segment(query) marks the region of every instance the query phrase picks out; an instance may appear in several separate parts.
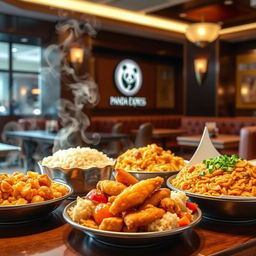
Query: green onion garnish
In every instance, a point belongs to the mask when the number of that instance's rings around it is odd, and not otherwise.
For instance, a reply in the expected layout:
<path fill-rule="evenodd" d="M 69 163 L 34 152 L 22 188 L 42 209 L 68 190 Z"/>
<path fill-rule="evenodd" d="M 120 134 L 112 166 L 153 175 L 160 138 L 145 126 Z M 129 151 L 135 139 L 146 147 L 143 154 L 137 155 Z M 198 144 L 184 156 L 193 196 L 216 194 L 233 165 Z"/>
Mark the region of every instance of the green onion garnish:
<path fill-rule="evenodd" d="M 211 175 L 215 170 L 220 169 L 224 171 L 224 172 L 227 171 L 231 172 L 233 171 L 236 164 L 239 160 L 242 160 L 242 158 L 240 158 L 236 155 L 229 156 L 225 155 L 221 155 L 219 156 L 214 158 L 210 158 L 206 160 L 203 160 L 203 164 L 205 164 L 206 168 Z M 199 176 L 201 176 L 205 175 L 205 172 L 203 171 L 202 170 L 199 174 Z"/>

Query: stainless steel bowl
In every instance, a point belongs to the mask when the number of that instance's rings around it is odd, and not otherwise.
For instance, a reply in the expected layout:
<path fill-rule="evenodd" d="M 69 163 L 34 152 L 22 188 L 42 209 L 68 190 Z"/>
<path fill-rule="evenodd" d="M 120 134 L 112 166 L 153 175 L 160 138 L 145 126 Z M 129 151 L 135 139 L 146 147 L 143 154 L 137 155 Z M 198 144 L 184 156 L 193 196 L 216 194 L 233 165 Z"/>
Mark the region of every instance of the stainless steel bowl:
<path fill-rule="evenodd" d="M 218 197 L 202 195 L 188 192 L 177 188 L 172 185 L 171 182 L 177 175 L 172 175 L 167 181 L 167 187 L 175 191 L 181 191 L 185 192 L 192 202 L 193 201 L 197 203 L 201 209 L 205 218 L 207 218 L 227 222 L 236 222 L 234 223 L 243 222 L 250 222 L 256 220 L 256 197 L 250 198 L 251 197 L 225 196 Z"/>
<path fill-rule="evenodd" d="M 128 173 L 129 173 L 135 177 L 135 178 L 139 180 L 143 180 L 156 177 L 159 176 L 163 178 L 164 180 L 162 187 L 166 187 L 166 183 L 168 178 L 173 175 L 177 174 L 180 170 L 176 170 L 178 171 L 171 171 L 159 172 L 155 172 L 137 171 L 128 171 Z M 113 168 L 111 175 L 111 179 L 113 179 L 114 181 L 115 171 Z M 188 162 L 187 160 L 183 161 L 187 164 Z"/>
<path fill-rule="evenodd" d="M 107 231 L 90 228 L 83 226 L 71 220 L 67 212 L 68 212 L 70 208 L 75 206 L 76 200 L 67 205 L 63 211 L 63 217 L 69 224 L 75 228 L 80 230 L 85 233 L 91 237 L 104 243 L 118 245 L 137 246 L 150 245 L 162 242 L 166 239 L 170 240 L 170 239 L 174 238 L 178 235 L 190 229 L 199 223 L 201 219 L 202 214 L 199 208 L 194 214 L 194 220 L 187 226 L 165 231 L 151 232 L 140 232 L 136 233 L 118 232 Z"/>
<path fill-rule="evenodd" d="M 73 191 L 71 187 L 69 185 L 61 183 L 62 182 L 55 182 L 61 184 L 67 187 L 68 191 L 69 192 L 65 195 L 61 197 L 41 202 L 36 203 L 32 203 L 21 205 L 0 206 L 0 223 L 14 223 L 28 221 L 37 219 L 46 216 L 53 211 L 67 198 L 71 195 Z"/>
<path fill-rule="evenodd" d="M 157 172 L 133 171 L 128 171 L 128 173 L 129 173 L 135 177 L 135 178 L 139 180 L 143 180 L 157 177 L 158 176 L 162 177 L 164 180 L 163 184 L 162 182 L 162 187 L 166 187 L 166 182 L 169 177 L 173 175 L 178 173 L 180 171 L 175 171 L 161 172 Z M 115 174 L 115 170 L 112 170 L 111 179 L 114 180 Z"/>
<path fill-rule="evenodd" d="M 79 195 L 80 196 L 87 194 L 91 189 L 95 188 L 96 185 L 99 180 L 102 180 L 109 179 L 111 174 L 112 166 L 109 165 L 103 168 L 99 168 L 95 167 L 87 169 L 75 168 L 66 169 L 58 167 L 51 168 L 41 164 L 41 162 L 38 162 L 39 166 L 42 173 L 45 173 L 49 175 L 53 180 L 63 182 L 70 185 L 73 189 L 73 195 L 74 197 Z"/>

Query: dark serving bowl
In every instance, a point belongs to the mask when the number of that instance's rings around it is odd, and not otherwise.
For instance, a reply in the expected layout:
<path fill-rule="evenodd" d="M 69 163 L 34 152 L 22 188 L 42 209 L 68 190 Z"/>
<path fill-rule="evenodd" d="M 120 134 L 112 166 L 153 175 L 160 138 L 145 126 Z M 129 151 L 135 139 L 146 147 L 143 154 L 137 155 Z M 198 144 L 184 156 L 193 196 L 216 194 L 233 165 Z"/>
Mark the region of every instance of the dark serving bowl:
<path fill-rule="evenodd" d="M 106 244 L 111 244 L 125 246 L 143 246 L 155 244 L 162 242 L 165 240 L 169 240 L 174 238 L 178 235 L 190 229 L 196 225 L 201 221 L 202 214 L 199 208 L 197 210 L 193 215 L 194 219 L 189 225 L 182 227 L 176 228 L 171 230 L 154 232 L 140 232 L 136 233 L 120 232 L 116 232 L 100 230 L 86 227 L 79 224 L 75 222 L 69 217 L 68 212 L 70 208 L 75 206 L 76 202 L 77 201 L 73 201 L 64 208 L 63 212 L 63 216 L 66 222 L 67 222 L 76 229 L 80 230 L 91 237 L 102 242 Z"/>
<path fill-rule="evenodd" d="M 189 197 L 191 201 L 196 202 L 200 207 L 203 213 L 203 217 L 210 219 L 222 221 L 227 222 L 233 222 L 235 223 L 256 221 L 256 197 L 250 197 L 228 196 L 222 196 L 218 197 L 202 195 L 189 192 L 177 188 L 172 185 L 171 182 L 176 176 L 175 174 L 168 179 L 166 184 L 169 189 L 176 191 L 183 191 Z"/>
<path fill-rule="evenodd" d="M 38 163 L 38 164 L 42 173 L 46 173 L 49 177 L 55 181 L 58 181 L 63 182 L 69 185 L 73 188 L 73 197 L 80 196 L 87 194 L 91 189 L 95 188 L 98 181 L 101 180 L 109 179 L 111 174 L 112 166 L 109 165 L 102 168 L 94 167 L 88 169 L 74 168 L 65 169 L 60 167 L 56 167 L 52 168 L 41 164 L 41 162 Z"/>
<path fill-rule="evenodd" d="M 47 215 L 53 211 L 67 198 L 71 195 L 73 191 L 71 187 L 66 184 L 61 183 L 59 182 L 55 182 L 66 186 L 68 189 L 68 193 L 65 195 L 61 197 L 41 202 L 35 203 L 31 203 L 22 205 L 18 205 L 0 206 L 0 223 L 12 223 L 27 221 L 36 219 L 47 216 Z"/>

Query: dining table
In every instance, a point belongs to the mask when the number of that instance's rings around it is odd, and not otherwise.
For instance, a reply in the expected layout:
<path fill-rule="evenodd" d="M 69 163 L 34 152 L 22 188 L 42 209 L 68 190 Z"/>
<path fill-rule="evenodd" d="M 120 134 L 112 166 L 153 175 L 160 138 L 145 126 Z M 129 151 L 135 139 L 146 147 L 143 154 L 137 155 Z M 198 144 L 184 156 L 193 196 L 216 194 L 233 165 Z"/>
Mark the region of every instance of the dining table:
<path fill-rule="evenodd" d="M 23 130 L 21 131 L 9 131 L 5 132 L 7 137 L 14 137 L 19 138 L 23 140 L 24 147 L 25 161 L 25 170 L 34 170 L 36 164 L 36 160 L 32 157 L 39 148 L 40 152 L 40 156 L 43 157 L 47 156 L 51 154 L 51 150 L 55 140 L 60 140 L 58 133 L 54 132 L 53 133 L 43 130 Z M 93 132 L 86 132 L 85 134 L 88 139 L 93 139 L 96 134 L 101 138 L 97 144 L 91 144 L 90 146 L 100 150 L 102 146 L 114 140 L 128 139 L 128 135 L 123 133 L 115 133 Z"/>
<path fill-rule="evenodd" d="M 174 238 L 173 237 L 157 244 L 143 244 L 143 246 L 133 245 L 126 246 L 111 244 L 106 244 L 91 237 L 79 230 L 74 228 L 65 222 L 62 216 L 63 209 L 72 200 L 66 199 L 56 210 L 49 214 L 38 219 L 32 219 L 20 222 L 16 221 L 6 223 L 0 222 L 0 256 L 74 256 L 78 255 L 93 256 L 129 256 L 133 255 L 146 256 L 165 256 L 169 255 L 176 256 L 248 256 L 256 255 L 256 222 L 238 223 L 220 222 L 203 218 L 201 222 L 195 227 L 186 231 Z"/>
<path fill-rule="evenodd" d="M 219 133 L 216 137 L 212 137 L 211 140 L 216 149 L 223 149 L 238 148 L 240 139 L 240 136 L 236 135 L 220 134 Z M 192 147 L 196 147 L 199 145 L 202 135 L 187 135 L 183 136 L 179 136 L 177 137 L 177 141 L 178 145 L 183 146 Z"/>
<path fill-rule="evenodd" d="M 7 154 L 15 152 L 19 152 L 23 149 L 19 146 L 11 145 L 10 144 L 0 143 L 0 157 L 6 156 Z"/>

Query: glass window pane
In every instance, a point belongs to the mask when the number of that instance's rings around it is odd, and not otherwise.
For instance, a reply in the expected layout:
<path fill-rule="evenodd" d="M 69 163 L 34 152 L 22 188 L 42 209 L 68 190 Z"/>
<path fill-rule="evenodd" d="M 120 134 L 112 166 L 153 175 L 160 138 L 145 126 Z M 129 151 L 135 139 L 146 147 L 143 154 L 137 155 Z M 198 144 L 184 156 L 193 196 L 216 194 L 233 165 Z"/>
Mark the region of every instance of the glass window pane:
<path fill-rule="evenodd" d="M 8 115 L 9 113 L 9 74 L 4 72 L 0 72 L 0 115 Z"/>
<path fill-rule="evenodd" d="M 39 72 L 41 68 L 41 47 L 37 46 L 20 44 L 12 44 L 12 50 L 13 66 L 13 70 L 16 71 L 22 71 Z"/>
<path fill-rule="evenodd" d="M 4 70 L 8 70 L 9 68 L 9 44 L 4 42 L 0 42 L 0 69 Z"/>
<path fill-rule="evenodd" d="M 39 85 L 39 75 L 35 74 L 27 74 L 13 73 L 13 77 L 12 100 L 12 105 L 13 113 L 16 115 L 40 115 L 41 113 L 41 92 L 38 85 Z"/>

